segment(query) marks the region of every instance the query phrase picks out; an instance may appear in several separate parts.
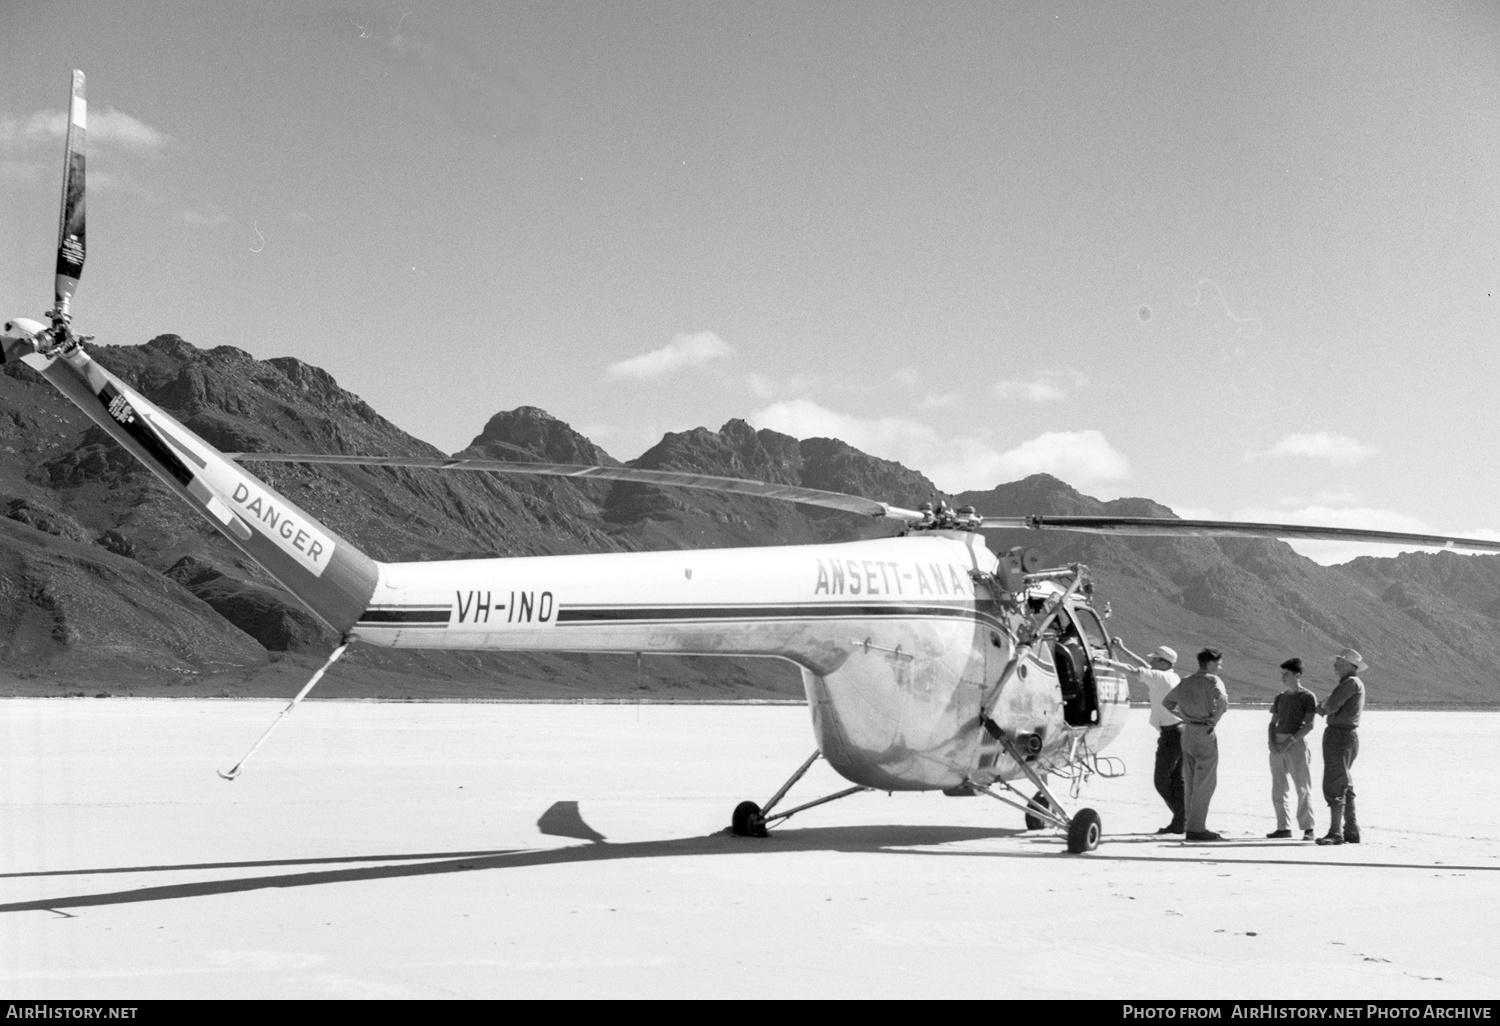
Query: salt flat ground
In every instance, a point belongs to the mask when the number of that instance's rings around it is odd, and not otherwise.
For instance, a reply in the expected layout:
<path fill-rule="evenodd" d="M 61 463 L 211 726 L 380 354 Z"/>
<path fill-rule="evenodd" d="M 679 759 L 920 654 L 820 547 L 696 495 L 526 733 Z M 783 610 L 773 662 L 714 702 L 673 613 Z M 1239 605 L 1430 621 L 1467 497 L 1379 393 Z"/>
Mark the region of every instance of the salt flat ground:
<path fill-rule="evenodd" d="M 213 773 L 238 759 L 283 705 L 262 701 L 18 699 L 0 704 L 0 994 L 7 998 L 676 996 L 1309 997 L 1471 999 L 1500 995 L 1500 713 L 1368 712 L 1357 776 L 1366 843 L 1334 848 L 1262 839 L 1271 826 L 1262 711 L 1234 710 L 1221 725 L 1222 765 L 1210 825 L 1234 837 L 1214 847 L 1162 840 L 1150 833 L 1166 819 L 1149 779 L 1155 736 L 1139 709 L 1115 750 L 1132 772 L 1090 782 L 1077 802 L 1100 811 L 1107 839 L 1096 853 L 1070 857 L 1055 832 L 1023 832 L 1019 814 L 984 797 L 865 794 L 799 815 L 764 840 L 719 835 L 737 800 L 764 800 L 814 747 L 803 707 L 315 703 L 300 706 L 232 784 Z M 820 763 L 792 794 L 809 799 L 842 783 Z"/>

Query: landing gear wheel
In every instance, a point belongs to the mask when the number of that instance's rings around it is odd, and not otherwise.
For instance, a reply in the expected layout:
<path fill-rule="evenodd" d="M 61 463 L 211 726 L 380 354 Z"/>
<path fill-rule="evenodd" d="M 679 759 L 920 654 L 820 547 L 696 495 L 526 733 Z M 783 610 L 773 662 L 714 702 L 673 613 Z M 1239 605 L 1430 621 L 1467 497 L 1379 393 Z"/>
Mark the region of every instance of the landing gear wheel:
<path fill-rule="evenodd" d="M 1094 850 L 1098 847 L 1101 836 L 1101 818 L 1095 810 L 1086 808 L 1080 810 L 1071 820 L 1068 831 L 1068 852 L 1078 854 Z"/>
<path fill-rule="evenodd" d="M 1024 816 L 1026 830 L 1037 830 L 1049 825 L 1046 821 L 1031 811 L 1027 811 Z M 1030 803 L 1044 809 L 1052 810 L 1052 806 L 1043 792 L 1038 791 Z"/>
<path fill-rule="evenodd" d="M 732 834 L 736 836 L 745 836 L 766 837 L 767 833 L 761 813 L 760 806 L 752 801 L 745 801 L 737 805 L 732 815 L 731 828 Z"/>

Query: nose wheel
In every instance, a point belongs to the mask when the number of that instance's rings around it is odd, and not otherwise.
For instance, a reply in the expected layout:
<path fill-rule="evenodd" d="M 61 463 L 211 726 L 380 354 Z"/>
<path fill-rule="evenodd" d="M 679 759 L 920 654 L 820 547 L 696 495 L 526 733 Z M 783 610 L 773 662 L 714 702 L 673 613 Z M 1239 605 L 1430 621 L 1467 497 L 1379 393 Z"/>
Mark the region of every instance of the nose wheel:
<path fill-rule="evenodd" d="M 1095 850 L 1099 846 L 1101 835 L 1101 818 L 1097 812 L 1089 807 L 1078 811 L 1069 822 L 1067 847 L 1070 853 L 1079 854 Z"/>

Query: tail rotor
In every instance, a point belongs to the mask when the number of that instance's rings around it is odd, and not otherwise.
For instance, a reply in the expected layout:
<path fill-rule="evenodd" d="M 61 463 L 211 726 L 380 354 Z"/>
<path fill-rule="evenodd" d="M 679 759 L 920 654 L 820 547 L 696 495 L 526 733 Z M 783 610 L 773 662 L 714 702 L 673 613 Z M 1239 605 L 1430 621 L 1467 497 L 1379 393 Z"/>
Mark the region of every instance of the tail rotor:
<path fill-rule="evenodd" d="M 5 322 L 0 338 L 0 363 L 9 358 L 26 359 L 29 354 L 45 363 L 55 356 L 71 349 L 92 336 L 75 335 L 71 327 L 71 301 L 82 274 L 86 250 L 85 167 L 86 117 L 85 74 L 75 69 L 72 73 L 71 93 L 66 134 L 63 182 L 55 272 L 54 304 L 45 315 L 50 324 L 26 318 L 16 318 Z"/>
<path fill-rule="evenodd" d="M 86 252 L 85 163 L 86 117 L 85 76 L 81 70 L 73 70 L 72 76 L 56 262 L 54 307 L 48 315 L 55 333 L 64 336 L 55 340 L 62 343 L 71 340 L 70 321 L 70 303 L 81 277 Z"/>

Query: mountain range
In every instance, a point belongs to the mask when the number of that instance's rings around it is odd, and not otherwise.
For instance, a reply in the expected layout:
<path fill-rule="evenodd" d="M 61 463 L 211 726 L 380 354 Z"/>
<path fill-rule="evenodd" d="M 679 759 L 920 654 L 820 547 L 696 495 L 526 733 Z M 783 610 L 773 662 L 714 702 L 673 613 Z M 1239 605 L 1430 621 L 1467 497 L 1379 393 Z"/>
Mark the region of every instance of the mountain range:
<path fill-rule="evenodd" d="M 0 694 L 286 696 L 294 694 L 336 641 L 332 631 L 221 538 L 31 370 L 11 362 L 0 375 Z M 1049 565 L 1086 562 L 1113 614 L 1108 627 L 1138 653 L 1169 643 L 1190 663 L 1193 651 L 1210 644 L 1226 651 L 1224 675 L 1235 700 L 1265 702 L 1279 688 L 1276 665 L 1291 654 L 1305 658 L 1314 692 L 1331 688 L 1331 655 L 1349 645 L 1365 654 L 1373 705 L 1500 705 L 1500 557 L 1410 553 L 1322 567 L 1278 541 L 1126 538 L 997 530 L 988 533 L 991 549 L 1030 544 Z M 264 463 L 250 467 L 290 499 L 378 559 L 426 559 L 826 542 L 890 534 L 898 528 L 829 510 L 734 495 L 601 482 Z M 171 334 L 137 347 L 90 347 L 96 359 L 221 450 L 450 456 L 405 433 L 319 368 L 290 357 L 261 361 L 228 345 L 203 351 Z M 318 697 L 425 698 L 797 698 L 802 688 L 791 666 L 762 660 L 537 654 L 417 653 L 356 646 L 319 686 Z M 856 494 L 908 507 L 938 496 L 992 515 L 1045 514 L 1174 515 L 1146 497 L 1099 501 L 1044 473 L 982 491 L 946 496 L 921 474 L 829 438 L 798 439 L 733 420 L 721 427 L 669 434 L 629 465 L 751 478 Z M 571 427 L 535 407 L 494 414 L 461 455 L 590 465 L 620 462 Z"/>

